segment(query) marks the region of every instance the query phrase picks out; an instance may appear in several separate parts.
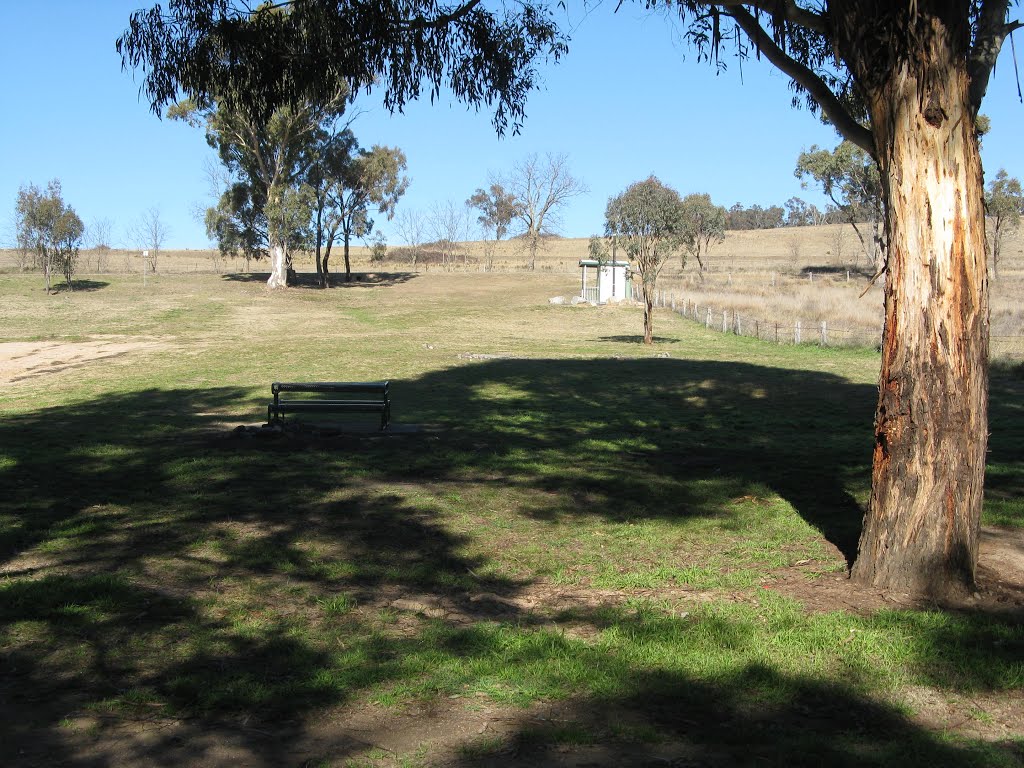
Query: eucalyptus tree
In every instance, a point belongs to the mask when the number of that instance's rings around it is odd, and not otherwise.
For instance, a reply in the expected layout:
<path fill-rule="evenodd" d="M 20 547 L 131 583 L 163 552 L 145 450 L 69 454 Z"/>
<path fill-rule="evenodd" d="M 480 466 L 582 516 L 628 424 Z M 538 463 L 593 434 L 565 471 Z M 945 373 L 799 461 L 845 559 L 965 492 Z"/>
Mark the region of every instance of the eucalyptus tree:
<path fill-rule="evenodd" d="M 815 145 L 799 155 L 794 173 L 806 188 L 808 177 L 813 178 L 841 213 L 845 221 L 853 226 L 869 264 L 878 269 L 884 267 L 884 245 L 882 184 L 878 166 L 870 154 L 850 141 L 843 141 L 834 150 L 821 149 Z M 869 231 L 867 236 L 862 232 L 861 225 L 867 223 Z"/>
<path fill-rule="evenodd" d="M 657 279 L 667 260 L 687 247 L 687 229 L 683 201 L 677 191 L 663 184 L 652 175 L 647 180 L 633 183 L 621 194 L 609 200 L 605 215 L 605 234 L 613 243 L 616 249 L 622 246 L 639 276 L 644 306 L 644 328 L 643 343 L 653 344 L 653 307 Z M 592 238 L 590 252 L 594 252 L 595 245 Z"/>
<path fill-rule="evenodd" d="M 997 57 L 1007 36 L 1022 24 L 1010 17 L 1011 0 L 720 0 L 679 0 L 675 7 L 687 24 L 687 36 L 702 57 L 715 61 L 726 39 L 744 55 L 753 51 L 786 74 L 814 111 L 820 111 L 842 136 L 875 160 L 880 172 L 886 246 L 882 358 L 875 427 L 871 492 L 852 576 L 861 583 L 937 596 L 974 588 L 987 442 L 989 298 L 985 242 L 982 176 L 977 119 Z"/>
<path fill-rule="evenodd" d="M 343 181 L 358 145 L 355 135 L 347 127 L 343 130 L 321 130 L 312 147 L 312 159 L 305 179 L 312 192 L 314 201 L 313 210 L 312 233 L 315 266 L 319 283 L 324 288 L 329 287 L 329 262 L 332 249 L 342 222 L 342 217 L 337 205 L 337 188 Z"/>
<path fill-rule="evenodd" d="M 391 220 L 394 216 L 396 205 L 407 189 L 410 181 L 404 174 L 407 166 L 405 154 L 399 148 L 375 145 L 369 150 L 359 150 L 355 144 L 354 150 L 342 167 L 340 175 L 335 177 L 328 191 L 329 208 L 336 224 L 336 230 L 342 238 L 346 280 L 351 279 L 350 244 L 353 237 L 363 238 L 371 234 L 375 223 L 371 216 L 373 210 Z M 325 284 L 329 281 L 326 257 L 322 266 Z"/>
<path fill-rule="evenodd" d="M 519 204 L 514 194 L 506 191 L 500 182 L 493 182 L 486 191 L 479 187 L 466 202 L 467 207 L 477 210 L 479 214 L 477 220 L 483 230 L 487 233 L 493 232 L 495 241 L 501 241 L 506 235 L 512 222 L 518 213 Z"/>
<path fill-rule="evenodd" d="M 17 198 L 15 218 L 18 243 L 34 250 L 43 269 L 46 293 L 50 293 L 52 272 L 56 269 L 62 272 L 69 290 L 73 290 L 73 279 L 80 247 L 85 230 L 83 222 L 74 210 L 64 202 L 60 180 L 55 179 L 49 182 L 45 190 L 33 184 L 20 187 Z"/>
<path fill-rule="evenodd" d="M 757 55 L 786 74 L 811 107 L 879 164 L 887 245 L 884 325 L 871 492 L 853 578 L 882 587 L 936 595 L 974 587 L 987 439 L 988 284 L 977 116 L 1004 40 L 1022 24 L 1010 16 L 1011 0 L 675 0 L 669 10 L 680 15 L 699 59 L 720 63 L 723 49 Z M 229 0 L 175 0 L 165 12 L 161 6 L 135 13 L 118 44 L 125 65 L 146 67 L 144 88 L 157 111 L 180 97 L 225 94 L 248 111 L 267 116 L 280 106 L 308 98 L 323 100 L 341 84 L 384 90 L 384 103 L 394 109 L 420 94 L 424 82 L 435 96 L 443 84 L 471 104 L 492 106 L 497 129 L 521 125 L 525 100 L 541 58 L 558 59 L 567 47 L 551 16 L 554 3 L 536 0 L 496 7 L 473 0 L 446 6 L 431 0 L 392 0 L 370 4 L 348 0 L 291 0 L 288 14 L 249 9 Z M 650 9 L 665 5 L 647 0 Z"/>
<path fill-rule="evenodd" d="M 986 211 L 991 225 L 989 232 L 989 244 L 992 256 L 993 275 L 998 277 L 998 266 L 1004 242 L 1007 236 L 1018 228 L 1021 216 L 1024 212 L 1024 198 L 1020 181 L 1008 175 L 1005 169 L 1000 169 L 990 182 L 985 198 Z"/>
<path fill-rule="evenodd" d="M 497 243 L 505 237 L 512 222 L 516 218 L 520 205 L 513 194 L 506 191 L 500 182 L 492 182 L 488 189 L 479 188 L 466 201 L 466 206 L 479 212 L 477 220 L 484 234 L 486 266 L 489 271 L 493 266 Z M 492 231 L 494 235 L 493 241 L 488 237 Z"/>
<path fill-rule="evenodd" d="M 313 147 L 322 133 L 340 118 L 346 104 L 342 91 L 329 99 L 324 106 L 311 103 L 280 106 L 264 121 L 245 110 L 235 109 L 229 99 L 216 99 L 201 102 L 188 99 L 172 105 L 167 112 L 168 116 L 205 128 L 207 141 L 216 151 L 229 177 L 228 185 L 215 206 L 208 210 L 205 220 L 209 236 L 216 239 L 222 253 L 241 252 L 246 258 L 270 256 L 271 268 L 267 285 L 271 288 L 286 288 L 290 251 L 303 244 L 307 234 L 306 225 L 312 217 L 315 194 L 306 183 L 306 175 L 313 161 Z"/>
<path fill-rule="evenodd" d="M 682 200 L 685 247 L 681 259 L 681 267 L 685 268 L 686 254 L 693 255 L 697 260 L 700 271 L 704 272 L 708 253 L 713 245 L 724 241 L 726 211 L 724 207 L 714 205 L 709 194 L 701 194 L 693 193 L 685 196 Z"/>

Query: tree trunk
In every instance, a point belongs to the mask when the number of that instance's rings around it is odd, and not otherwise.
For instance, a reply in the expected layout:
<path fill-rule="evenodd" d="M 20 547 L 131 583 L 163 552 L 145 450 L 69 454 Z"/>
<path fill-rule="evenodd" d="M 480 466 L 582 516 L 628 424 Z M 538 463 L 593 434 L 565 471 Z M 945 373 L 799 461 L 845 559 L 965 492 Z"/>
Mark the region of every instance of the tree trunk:
<path fill-rule="evenodd" d="M 1001 230 L 1001 222 L 1000 217 L 996 216 L 994 220 L 991 237 L 988 239 L 991 244 L 992 266 L 993 279 L 998 280 L 998 265 L 1000 254 L 1000 246 L 1003 233 Z"/>
<path fill-rule="evenodd" d="M 642 283 L 642 292 L 644 304 L 644 314 L 643 318 L 644 324 L 644 333 L 643 342 L 646 346 L 653 344 L 653 300 L 654 286 L 644 281 Z"/>
<path fill-rule="evenodd" d="M 881 371 L 875 429 L 871 497 L 852 574 L 855 580 L 881 587 L 937 598 L 974 589 L 987 440 L 988 294 L 983 208 L 983 179 L 963 55 L 955 54 L 967 35 L 945 26 L 931 3 L 918 5 L 922 18 L 909 45 L 915 46 L 872 88 L 866 88 L 883 184 L 888 250 Z"/>
<path fill-rule="evenodd" d="M 350 235 L 346 232 L 343 237 L 343 250 L 345 266 L 345 281 L 350 283 L 351 279 L 350 252 Z"/>
<path fill-rule="evenodd" d="M 316 231 L 316 243 L 315 260 L 317 275 L 317 281 L 322 287 L 326 287 L 323 277 L 321 257 L 323 242 L 323 223 L 322 219 L 323 205 L 321 201 L 317 208 L 315 229 Z"/>
<path fill-rule="evenodd" d="M 284 246 L 281 244 L 275 244 L 270 247 L 271 272 L 267 282 L 268 288 L 275 289 L 282 289 L 287 287 L 286 259 Z"/>
<path fill-rule="evenodd" d="M 321 277 L 322 283 L 322 287 L 326 289 L 330 287 L 330 281 L 329 262 L 333 240 L 327 242 L 327 244 L 323 258 L 322 265 L 322 273 Z"/>

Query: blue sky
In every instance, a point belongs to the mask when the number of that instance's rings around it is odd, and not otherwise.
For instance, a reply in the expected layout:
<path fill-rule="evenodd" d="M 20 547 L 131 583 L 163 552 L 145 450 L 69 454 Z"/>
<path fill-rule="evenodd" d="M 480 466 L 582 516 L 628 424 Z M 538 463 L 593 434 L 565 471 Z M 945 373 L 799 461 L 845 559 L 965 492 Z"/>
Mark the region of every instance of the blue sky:
<path fill-rule="evenodd" d="M 492 174 L 503 174 L 529 153 L 567 153 L 572 170 L 591 190 L 564 211 L 562 234 L 579 238 L 601 230 L 607 198 L 653 173 L 683 193 L 708 192 L 717 204 L 780 204 L 793 195 L 822 205 L 821 195 L 802 188 L 792 172 L 798 153 L 814 144 L 831 147 L 839 142 L 834 132 L 805 110 L 791 109 L 788 81 L 765 62 L 747 61 L 741 70 L 734 60 L 722 75 L 700 62 L 666 20 L 625 4 L 617 15 L 607 2 L 585 13 L 572 9 L 562 16 L 573 40 L 563 62 L 543 68 L 543 88 L 530 96 L 522 135 L 497 138 L 488 113 L 475 113 L 450 100 L 410 104 L 403 114 L 391 115 L 380 106 L 378 95 L 360 96 L 355 107 L 363 112 L 352 126 L 364 147 L 377 143 L 401 147 L 407 155 L 411 185 L 400 206 L 424 211 L 451 201 L 460 204 Z M 123 72 L 113 44 L 142 0 L 44 0 L 32 3 L 3 0 L 6 36 L 0 51 L 0 102 L 6 107 L 0 125 L 0 243 L 10 242 L 10 219 L 19 185 L 61 179 L 66 199 L 87 223 L 101 217 L 113 221 L 115 245 L 130 246 L 129 230 L 146 209 L 157 208 L 170 229 L 170 248 L 204 248 L 210 245 L 193 211 L 211 204 L 203 164 L 214 157 L 200 130 L 155 117 L 139 94 L 139 76 Z M 1024 145 L 1021 141 L 1024 107 L 1020 104 L 1008 45 L 1000 60 L 983 109 L 994 124 L 982 147 L 987 175 L 1004 166 L 1012 176 L 1024 177 Z M 390 243 L 399 242 L 394 227 L 380 221 Z"/>

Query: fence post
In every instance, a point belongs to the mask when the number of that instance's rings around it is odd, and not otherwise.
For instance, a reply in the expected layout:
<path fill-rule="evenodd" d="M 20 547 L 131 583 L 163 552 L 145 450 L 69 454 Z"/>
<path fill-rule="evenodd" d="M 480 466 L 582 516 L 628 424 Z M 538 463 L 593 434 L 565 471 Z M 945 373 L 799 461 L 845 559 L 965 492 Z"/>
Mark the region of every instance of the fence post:
<path fill-rule="evenodd" d="M 726 333 L 728 329 L 728 325 L 727 310 L 723 310 L 722 321 L 722 333 Z"/>
<path fill-rule="evenodd" d="M 779 345 L 779 323 L 775 321 L 775 343 Z"/>
<path fill-rule="evenodd" d="M 675 294 L 672 295 L 671 304 L 671 308 L 674 313 L 676 310 L 676 299 Z"/>
<path fill-rule="evenodd" d="M 821 346 L 828 346 L 827 325 L 827 321 L 822 320 L 820 328 L 820 342 Z"/>
<path fill-rule="evenodd" d="M 741 318 L 738 313 L 734 313 L 735 325 L 735 331 L 737 336 L 742 336 L 742 323 Z"/>
<path fill-rule="evenodd" d="M 798 345 L 801 343 L 801 321 L 797 319 L 795 326 L 794 343 Z"/>
<path fill-rule="evenodd" d="M 755 320 L 755 337 L 759 340 L 760 337 L 759 332 L 759 320 Z"/>
<path fill-rule="evenodd" d="M 706 313 L 705 325 L 706 329 L 710 329 L 711 319 L 711 308 L 707 306 Z"/>
<path fill-rule="evenodd" d="M 808 272 L 808 276 L 810 284 L 811 283 L 813 283 L 813 272 Z"/>

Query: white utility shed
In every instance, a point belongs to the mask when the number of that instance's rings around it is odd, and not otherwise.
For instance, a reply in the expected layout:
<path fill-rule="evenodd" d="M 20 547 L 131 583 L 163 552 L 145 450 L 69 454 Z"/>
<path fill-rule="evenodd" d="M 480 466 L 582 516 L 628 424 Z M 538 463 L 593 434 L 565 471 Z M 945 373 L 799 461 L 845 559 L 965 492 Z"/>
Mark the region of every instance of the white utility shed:
<path fill-rule="evenodd" d="M 612 261 L 582 260 L 578 263 L 582 270 L 581 285 L 581 298 L 585 301 L 596 303 L 605 303 L 611 301 L 619 301 L 633 298 L 630 276 L 629 261 Z"/>

